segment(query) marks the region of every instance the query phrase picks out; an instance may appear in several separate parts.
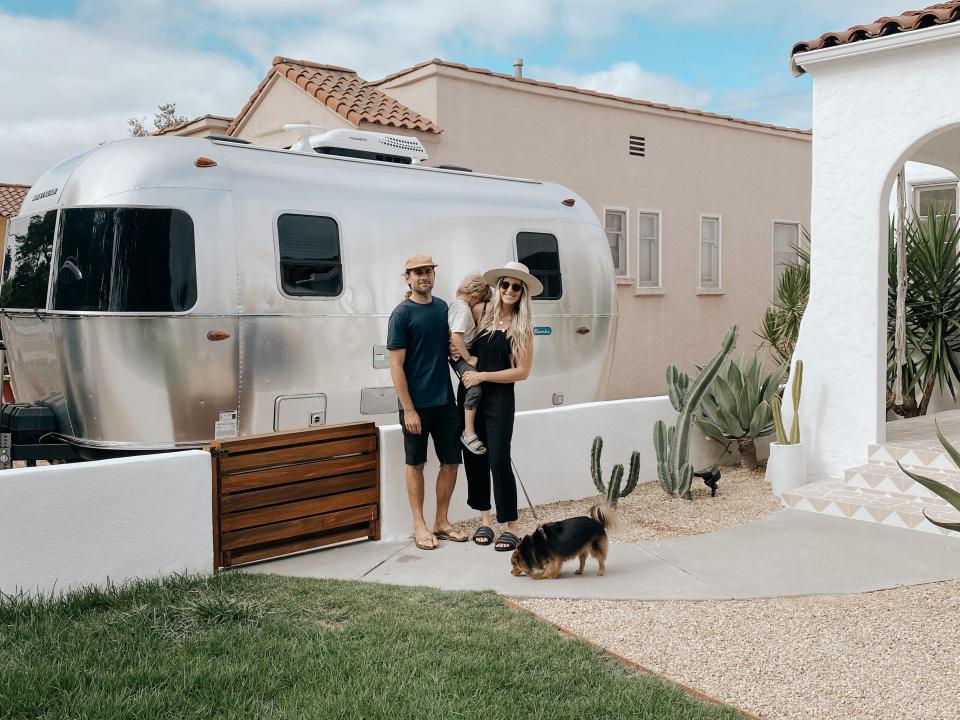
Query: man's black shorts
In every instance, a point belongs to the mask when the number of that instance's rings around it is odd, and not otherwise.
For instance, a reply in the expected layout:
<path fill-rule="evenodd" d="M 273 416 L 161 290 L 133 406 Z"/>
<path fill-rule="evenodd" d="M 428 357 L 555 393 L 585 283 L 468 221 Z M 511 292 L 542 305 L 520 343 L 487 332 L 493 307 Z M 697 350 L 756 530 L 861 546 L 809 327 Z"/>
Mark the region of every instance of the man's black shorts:
<path fill-rule="evenodd" d="M 462 460 L 460 437 L 462 422 L 462 416 L 455 404 L 451 403 L 446 405 L 416 409 L 421 418 L 421 433 L 417 435 L 409 433 L 404 423 L 404 411 L 400 409 L 400 423 L 403 430 L 406 466 L 418 466 L 425 464 L 427 456 L 428 435 L 433 438 L 436 455 L 441 464 L 460 464 Z"/>

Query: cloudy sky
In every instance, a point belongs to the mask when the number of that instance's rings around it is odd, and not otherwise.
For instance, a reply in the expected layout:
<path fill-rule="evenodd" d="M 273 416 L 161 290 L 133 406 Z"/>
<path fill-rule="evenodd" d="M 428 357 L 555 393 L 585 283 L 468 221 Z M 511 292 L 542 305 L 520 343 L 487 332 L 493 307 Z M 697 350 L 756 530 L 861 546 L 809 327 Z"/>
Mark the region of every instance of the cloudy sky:
<path fill-rule="evenodd" d="M 515 57 L 524 57 L 525 76 L 796 127 L 810 127 L 810 80 L 790 76 L 787 59 L 792 43 L 903 11 L 904 0 L 665 0 L 328 0 L 0 0 L 0 85 L 5 91 L 0 107 L 0 182 L 33 182 L 42 171 L 69 155 L 127 134 L 127 117 L 151 117 L 158 103 L 175 102 L 179 113 L 191 117 L 207 114 L 235 115 L 267 71 L 273 56 L 281 55 L 350 67 L 369 80 L 434 57 L 510 73 Z"/>

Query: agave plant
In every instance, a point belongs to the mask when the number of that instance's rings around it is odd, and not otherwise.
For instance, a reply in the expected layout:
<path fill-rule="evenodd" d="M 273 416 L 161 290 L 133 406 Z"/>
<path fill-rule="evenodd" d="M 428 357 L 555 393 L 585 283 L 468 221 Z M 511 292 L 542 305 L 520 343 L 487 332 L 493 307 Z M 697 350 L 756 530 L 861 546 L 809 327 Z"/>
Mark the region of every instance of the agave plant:
<path fill-rule="evenodd" d="M 926 219 L 914 219 L 907 224 L 904 240 L 907 260 L 906 333 L 907 362 L 903 369 L 904 404 L 894 409 L 905 416 L 925 415 L 935 388 L 946 390 L 956 400 L 956 382 L 960 381 L 960 266 L 958 262 L 958 244 L 960 240 L 960 228 L 949 214 L 935 214 L 932 210 Z M 888 384 L 892 384 L 896 369 L 893 341 L 896 312 L 896 250 L 893 229 L 891 224 L 888 246 Z"/>
<path fill-rule="evenodd" d="M 756 469 L 758 465 L 756 453 L 755 438 L 770 434 L 775 430 L 771 402 L 778 392 L 780 383 L 788 366 L 783 363 L 763 378 L 764 362 L 763 356 L 754 354 L 744 365 L 744 358 L 728 360 L 702 398 L 698 413 L 694 420 L 707 435 L 721 442 L 736 440 L 740 449 L 741 464 L 748 469 Z"/>
<path fill-rule="evenodd" d="M 898 461 L 898 465 L 902 471 L 912 479 L 945 500 L 958 511 L 960 511 L 960 492 L 951 487 L 930 478 L 909 471 Z M 960 469 L 960 452 L 950 443 L 946 440 L 939 427 L 935 422 L 939 441 L 957 468 Z M 960 532 L 960 522 L 947 522 L 935 520 L 929 517 L 924 509 L 924 516 L 930 523 L 945 529 Z"/>
<path fill-rule="evenodd" d="M 810 276 L 809 253 L 802 248 L 797 247 L 799 262 L 785 266 L 777 285 L 776 292 L 771 304 L 764 313 L 759 331 L 755 333 L 761 340 L 761 347 L 768 346 L 776 359 L 782 363 L 789 363 L 799 334 L 800 323 L 808 301 L 810 289 Z M 809 236 L 804 228 L 804 237 L 809 243 Z"/>

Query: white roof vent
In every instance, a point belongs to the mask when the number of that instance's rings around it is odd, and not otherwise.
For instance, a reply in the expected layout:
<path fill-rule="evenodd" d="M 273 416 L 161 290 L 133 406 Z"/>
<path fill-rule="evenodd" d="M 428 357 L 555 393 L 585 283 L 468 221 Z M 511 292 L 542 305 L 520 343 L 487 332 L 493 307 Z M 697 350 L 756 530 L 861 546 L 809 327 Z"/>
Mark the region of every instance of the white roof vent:
<path fill-rule="evenodd" d="M 419 164 L 429 158 L 426 151 L 418 138 L 410 136 L 386 134 L 342 128 L 329 130 L 319 126 L 299 124 L 289 124 L 284 126 L 284 130 L 297 133 L 300 138 L 289 148 L 294 151 L 360 158 L 400 164 Z"/>

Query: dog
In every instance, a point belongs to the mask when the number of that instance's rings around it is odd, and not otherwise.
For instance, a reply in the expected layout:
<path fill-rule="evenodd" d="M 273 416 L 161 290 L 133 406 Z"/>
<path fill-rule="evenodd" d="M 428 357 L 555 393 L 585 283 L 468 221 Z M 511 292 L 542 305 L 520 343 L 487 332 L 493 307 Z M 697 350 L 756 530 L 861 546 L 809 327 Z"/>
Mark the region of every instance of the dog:
<path fill-rule="evenodd" d="M 579 567 L 575 574 L 582 575 L 588 554 L 596 558 L 599 564 L 599 575 L 604 576 L 609 542 L 606 529 L 616 527 L 616 512 L 608 505 L 592 506 L 588 515 L 542 524 L 532 533 L 522 538 L 511 556 L 512 575 L 517 576 L 524 574 L 535 579 L 554 579 L 558 577 L 564 562 L 575 557 L 579 558 Z"/>

